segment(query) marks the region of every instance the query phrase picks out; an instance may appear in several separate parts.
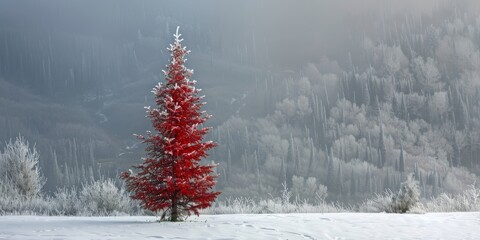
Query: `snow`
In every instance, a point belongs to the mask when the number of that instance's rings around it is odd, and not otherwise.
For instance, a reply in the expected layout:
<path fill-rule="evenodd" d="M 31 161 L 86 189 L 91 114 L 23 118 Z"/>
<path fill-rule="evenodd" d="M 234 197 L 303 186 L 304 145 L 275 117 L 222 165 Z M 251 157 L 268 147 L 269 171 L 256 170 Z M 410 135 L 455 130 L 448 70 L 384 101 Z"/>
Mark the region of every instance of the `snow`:
<path fill-rule="evenodd" d="M 0 239 L 16 240 L 35 239 L 41 240 L 60 239 L 103 239 L 197 239 L 450 239 L 480 239 L 480 213 L 439 213 L 417 214 L 327 213 L 325 214 L 275 214 L 253 215 L 205 215 L 198 217 L 191 217 L 185 222 L 157 222 L 155 217 L 132 216 L 110 217 L 65 217 L 33 216 L 0 216 Z"/>

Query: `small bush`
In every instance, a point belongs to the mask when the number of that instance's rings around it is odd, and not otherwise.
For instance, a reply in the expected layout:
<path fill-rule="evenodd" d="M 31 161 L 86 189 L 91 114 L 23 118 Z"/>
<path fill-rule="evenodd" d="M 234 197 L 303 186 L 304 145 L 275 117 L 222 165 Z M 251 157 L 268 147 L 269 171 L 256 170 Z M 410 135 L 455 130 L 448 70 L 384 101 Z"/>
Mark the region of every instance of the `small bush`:
<path fill-rule="evenodd" d="M 79 214 L 80 205 L 80 201 L 78 197 L 78 193 L 76 188 L 72 188 L 68 189 L 66 188 L 60 188 L 62 189 L 57 189 L 57 190 L 54 195 L 53 201 L 55 205 L 55 215 L 61 215 L 74 216 Z"/>
<path fill-rule="evenodd" d="M 479 189 L 472 185 L 469 189 L 465 190 L 463 193 L 456 195 L 451 195 L 444 193 L 428 202 L 424 206 L 426 212 L 461 212 L 476 211 L 480 211 L 480 189 Z"/>
<path fill-rule="evenodd" d="M 315 186 L 315 191 L 312 193 L 316 194 L 315 202 L 309 201 L 305 199 L 301 199 L 298 195 L 292 199 L 292 192 L 287 187 L 285 182 L 278 198 L 270 195 L 270 198 L 262 199 L 259 202 L 249 198 L 229 198 L 223 201 L 218 201 L 212 206 L 202 211 L 203 214 L 253 214 L 276 213 L 316 213 L 339 212 L 344 212 L 353 211 L 352 208 L 333 203 L 326 203 L 325 199 L 327 195 L 327 190 L 325 186 L 321 185 Z M 311 182 L 315 182 L 312 179 Z"/>
<path fill-rule="evenodd" d="M 366 201 L 359 206 L 359 212 L 376 212 L 399 213 L 405 213 L 410 210 L 418 204 L 420 195 L 420 191 L 418 187 L 417 182 L 414 180 L 413 175 L 409 175 L 406 181 L 401 184 L 400 190 L 396 193 L 390 192 L 392 191 L 387 191 L 383 194 L 378 194 L 373 198 Z"/>
<path fill-rule="evenodd" d="M 308 178 L 293 176 L 292 179 L 292 192 L 291 192 L 293 196 L 302 199 L 308 199 L 310 203 L 314 203 L 316 201 L 323 201 L 328 196 L 327 191 L 327 187 L 319 183 L 317 183 L 317 179 L 314 177 L 308 177 Z"/>
<path fill-rule="evenodd" d="M 84 186 L 82 190 L 79 194 L 80 202 L 82 206 L 80 210 L 83 215 L 108 215 L 127 214 L 129 211 L 130 213 L 131 205 L 130 201 L 128 197 L 125 193 L 124 189 L 117 188 L 112 180 L 99 180 L 101 181 L 96 181 L 91 184 Z"/>
<path fill-rule="evenodd" d="M 389 208 L 390 209 L 392 204 L 392 200 L 394 196 L 393 192 L 392 192 L 388 190 L 383 194 L 376 194 L 374 198 L 369 199 L 363 202 L 359 207 L 359 212 L 373 213 L 384 212 L 389 212 Z"/>
<path fill-rule="evenodd" d="M 97 216 L 122 215 L 132 213 L 141 213 L 137 205 L 129 199 L 124 190 L 116 187 L 112 180 L 100 180 L 84 186 L 80 192 L 75 188 L 68 189 L 66 188 L 58 189 L 52 197 L 39 196 L 27 199 L 20 194 L 12 190 L 10 185 L 0 185 L 0 215 L 11 214 L 55 215 L 84 216 Z"/>
<path fill-rule="evenodd" d="M 27 215 L 25 214 L 34 215 L 50 215 L 55 214 L 54 207 L 51 203 L 51 199 L 42 197 L 35 197 L 26 199 L 22 196 L 18 195 L 0 195 L 0 215 Z"/>
<path fill-rule="evenodd" d="M 317 213 L 340 212 L 345 212 L 352 211 L 352 209 L 341 205 L 323 202 L 319 202 L 315 204 L 310 203 L 305 200 L 296 200 L 292 202 L 285 202 L 280 198 L 273 198 L 261 200 L 257 202 L 252 199 L 240 198 L 230 199 L 222 201 L 218 201 L 212 206 L 202 211 L 203 214 L 256 214 L 279 213 Z"/>
<path fill-rule="evenodd" d="M 413 175 L 409 175 L 406 181 L 402 183 L 399 192 L 392 197 L 391 206 L 387 210 L 387 212 L 394 213 L 405 213 L 413 208 L 419 201 L 420 195 L 420 191 L 417 182 L 414 180 Z"/>

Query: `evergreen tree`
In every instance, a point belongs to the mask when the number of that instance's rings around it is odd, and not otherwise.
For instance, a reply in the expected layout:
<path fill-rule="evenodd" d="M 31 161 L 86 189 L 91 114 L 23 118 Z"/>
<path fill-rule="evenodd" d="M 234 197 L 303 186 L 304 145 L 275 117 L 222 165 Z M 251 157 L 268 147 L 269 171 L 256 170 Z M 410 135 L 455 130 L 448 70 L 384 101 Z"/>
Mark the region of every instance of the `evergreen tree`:
<path fill-rule="evenodd" d="M 260 169 L 258 159 L 257 153 L 255 150 L 254 154 L 255 168 L 255 173 L 257 181 L 259 191 L 260 190 L 262 189 L 262 185 L 260 177 Z"/>
<path fill-rule="evenodd" d="M 405 162 L 404 158 L 403 145 L 401 148 L 399 163 L 398 170 L 403 173 L 405 170 Z"/>
<path fill-rule="evenodd" d="M 309 177 L 311 173 L 313 169 L 312 170 L 314 160 L 315 158 L 315 151 L 313 142 L 310 138 L 310 151 L 309 160 L 308 171 L 308 175 Z"/>
<path fill-rule="evenodd" d="M 454 135 L 452 147 L 453 147 L 452 160 L 453 166 L 458 167 L 459 167 L 461 163 L 460 148 L 458 144 L 454 132 Z"/>
<path fill-rule="evenodd" d="M 469 123 L 469 117 L 468 110 L 467 106 L 463 100 L 462 99 L 460 106 L 461 104 L 460 114 L 459 119 L 460 129 L 468 129 Z"/>
<path fill-rule="evenodd" d="M 381 168 L 383 168 L 386 162 L 386 147 L 384 137 L 383 128 L 381 125 L 380 129 L 379 144 L 379 159 L 380 157 L 379 166 Z"/>
<path fill-rule="evenodd" d="M 403 119 L 408 122 L 409 120 L 409 114 L 407 104 L 405 103 L 405 99 L 403 94 L 402 96 L 402 100 L 400 108 L 401 114 L 400 114 L 402 119 Z"/>
<path fill-rule="evenodd" d="M 330 191 L 335 191 L 336 189 L 336 180 L 335 176 L 333 159 L 330 155 L 328 158 L 327 175 L 327 181 L 326 179 L 328 189 L 332 190 Z"/>
<path fill-rule="evenodd" d="M 364 85 L 363 88 L 363 103 L 367 109 L 370 105 L 370 93 L 368 85 L 368 81 L 367 83 L 363 84 Z"/>
<path fill-rule="evenodd" d="M 392 183 L 391 185 L 391 180 L 390 171 L 388 168 L 386 174 L 384 181 L 384 189 L 391 189 Z"/>
<path fill-rule="evenodd" d="M 225 177 L 226 177 L 227 181 L 231 180 L 230 179 L 232 168 L 232 158 L 230 149 L 228 149 L 227 164 L 227 169 L 226 173 L 227 173 Z"/>
<path fill-rule="evenodd" d="M 378 95 L 375 95 L 375 99 L 372 104 L 371 109 L 371 114 L 374 116 L 378 117 L 380 113 L 380 103 L 378 97 Z"/>
<path fill-rule="evenodd" d="M 339 162 L 338 167 L 336 179 L 336 183 L 337 191 L 339 195 L 342 195 L 344 190 L 343 179 L 343 174 L 341 162 Z"/>
<path fill-rule="evenodd" d="M 438 174 L 436 169 L 435 169 L 431 177 L 432 192 L 432 196 L 437 196 L 439 193 L 439 179 Z"/>
<path fill-rule="evenodd" d="M 367 191 L 369 193 L 373 192 L 372 185 L 372 175 L 370 170 L 370 166 L 369 168 L 368 166 L 365 179 L 365 191 Z"/>
<path fill-rule="evenodd" d="M 350 195 L 353 196 L 356 194 L 357 190 L 357 184 L 353 168 L 351 172 L 350 187 Z"/>
<path fill-rule="evenodd" d="M 431 118 L 430 103 L 430 98 L 432 97 L 428 96 L 427 95 L 424 105 L 424 120 L 428 122 L 431 122 Z"/>
<path fill-rule="evenodd" d="M 52 155 L 53 163 L 54 182 L 58 184 L 59 181 L 61 181 L 61 172 L 60 167 L 58 161 L 57 155 L 55 151 L 53 151 L 53 157 Z"/>
<path fill-rule="evenodd" d="M 418 186 L 418 183 L 410 173 L 405 182 L 402 182 L 400 189 L 392 198 L 392 201 L 389 209 L 387 209 L 387 212 L 394 213 L 405 213 L 415 206 L 419 201 L 420 196 L 421 192 Z"/>
<path fill-rule="evenodd" d="M 201 126 L 210 116 L 201 111 L 201 106 L 205 104 L 199 101 L 203 98 L 197 96 L 201 89 L 195 89 L 195 81 L 189 81 L 193 71 L 184 67 L 185 55 L 189 52 L 181 44 L 180 34 L 177 27 L 174 44 L 170 45 L 171 61 L 164 72 L 166 77 L 166 84 L 159 83 L 153 90 L 157 107 L 153 109 L 147 107 L 147 114 L 156 132 L 147 132 L 147 136 L 138 136 L 146 145 L 147 156 L 142 164 L 135 166 L 139 171 L 136 175 L 130 171 L 122 173 L 121 177 L 126 181 L 128 191 L 132 192 L 132 198 L 140 200 L 142 207 L 155 212 L 163 210 L 162 220 L 169 214 L 169 221 L 175 221 L 181 220 L 182 215 L 199 214 L 199 210 L 209 207 L 220 193 L 211 191 L 214 186 L 217 175 L 213 174 L 215 165 L 200 165 L 200 160 L 208 155 L 207 151 L 217 145 L 211 141 L 203 141 L 203 137 L 210 129 Z"/>
<path fill-rule="evenodd" d="M 395 92 L 392 97 L 392 110 L 394 114 L 394 115 L 399 116 L 399 112 L 398 108 L 399 108 L 398 104 L 395 94 Z"/>
<path fill-rule="evenodd" d="M 280 175 L 279 180 L 280 178 L 281 182 L 286 184 L 287 180 L 287 173 L 285 163 L 285 158 L 282 157 L 281 165 L 280 170 Z"/>
<path fill-rule="evenodd" d="M 292 178 L 294 174 L 295 170 L 296 157 L 295 148 L 294 142 L 292 134 L 290 134 L 290 139 L 289 146 L 287 154 L 286 167 L 285 165 L 286 171 L 286 179 L 287 187 L 290 188 L 292 187 Z"/>
<path fill-rule="evenodd" d="M 368 146 L 366 150 L 367 150 L 366 152 L 367 156 L 367 160 L 369 163 L 373 163 L 372 150 L 372 144 L 370 134 L 370 132 L 368 132 Z"/>

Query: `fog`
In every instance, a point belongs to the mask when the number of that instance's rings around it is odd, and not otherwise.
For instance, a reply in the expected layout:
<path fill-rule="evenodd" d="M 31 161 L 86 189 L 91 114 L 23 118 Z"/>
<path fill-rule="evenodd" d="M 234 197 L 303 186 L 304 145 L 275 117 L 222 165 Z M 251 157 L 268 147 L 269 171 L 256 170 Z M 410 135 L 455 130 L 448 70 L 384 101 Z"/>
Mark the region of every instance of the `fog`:
<path fill-rule="evenodd" d="M 76 186 L 90 178 L 117 177 L 118 173 L 139 162 L 144 148 L 131 134 L 142 133 L 151 128 L 142 106 L 153 104 L 150 90 L 158 81 L 163 81 L 161 71 L 169 58 L 167 48 L 178 25 L 185 39 L 184 43 L 192 51 L 186 64 L 195 70 L 194 77 L 207 99 L 206 110 L 215 116 L 206 124 L 214 128 L 208 137 L 220 143 L 206 161 L 220 162 L 218 188 L 227 196 L 246 196 L 259 199 L 278 194 L 284 182 L 299 196 L 312 200 L 322 186 L 327 186 L 329 199 L 347 202 L 358 201 L 374 193 L 397 188 L 407 172 L 415 172 L 427 198 L 443 192 L 458 192 L 477 181 L 480 165 L 474 156 L 480 149 L 473 142 L 480 138 L 475 126 L 480 125 L 479 66 L 480 2 L 472 0 L 336 0 L 267 0 L 221 1 L 217 0 L 165 1 L 154 0 L 134 1 L 70 1 L 58 0 L 28 1 L 4 0 L 0 3 L 0 147 L 20 134 L 39 148 L 41 166 L 47 179 L 46 191 L 51 192 L 60 186 Z M 400 170 L 399 163 L 405 154 L 405 170 Z M 314 186 L 307 186 L 307 178 L 313 178 Z"/>
<path fill-rule="evenodd" d="M 137 38 L 139 29 L 146 37 L 168 37 L 178 24 L 185 31 L 194 30 L 208 38 L 206 51 L 220 51 L 216 48 L 231 48 L 238 45 L 245 45 L 252 52 L 255 44 L 262 55 L 268 50 L 270 65 L 289 67 L 297 66 L 309 61 L 315 61 L 326 55 L 345 61 L 347 48 L 357 35 L 370 34 L 375 31 L 374 27 L 384 19 L 399 18 L 431 18 L 434 11 L 442 6 L 449 5 L 448 1 L 429 0 L 421 1 L 408 0 L 404 1 L 392 1 L 373 0 L 363 1 L 351 0 L 329 1 L 296 1 L 278 0 L 256 1 L 177 1 L 173 3 L 169 1 L 142 1 L 133 3 L 129 1 L 59 1 L 2 1 L 1 13 L 3 30 L 30 31 L 40 31 L 39 36 L 57 32 L 79 36 L 94 36 L 120 42 L 128 42 Z M 455 5 L 473 12 L 479 7 L 477 1 L 455 1 Z M 195 41 L 187 38 L 187 41 Z M 168 39 L 162 39 L 165 43 Z"/>

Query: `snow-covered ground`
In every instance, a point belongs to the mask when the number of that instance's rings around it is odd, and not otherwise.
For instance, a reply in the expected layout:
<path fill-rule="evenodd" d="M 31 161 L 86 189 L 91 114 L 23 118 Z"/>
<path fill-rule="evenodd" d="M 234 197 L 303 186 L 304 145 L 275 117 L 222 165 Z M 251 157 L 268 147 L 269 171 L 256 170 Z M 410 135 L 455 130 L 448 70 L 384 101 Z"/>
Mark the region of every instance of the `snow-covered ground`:
<path fill-rule="evenodd" d="M 254 215 L 207 215 L 191 218 L 181 223 L 156 222 L 154 217 L 55 217 L 33 216 L 0 216 L 0 239 L 16 240 L 35 239 L 41 240 L 66 239 L 97 239 L 101 240 L 116 239 L 134 240 L 145 239 L 358 239 L 480 239 L 480 213 L 444 213 L 410 214 L 332 213 L 326 214 L 276 214 Z"/>

